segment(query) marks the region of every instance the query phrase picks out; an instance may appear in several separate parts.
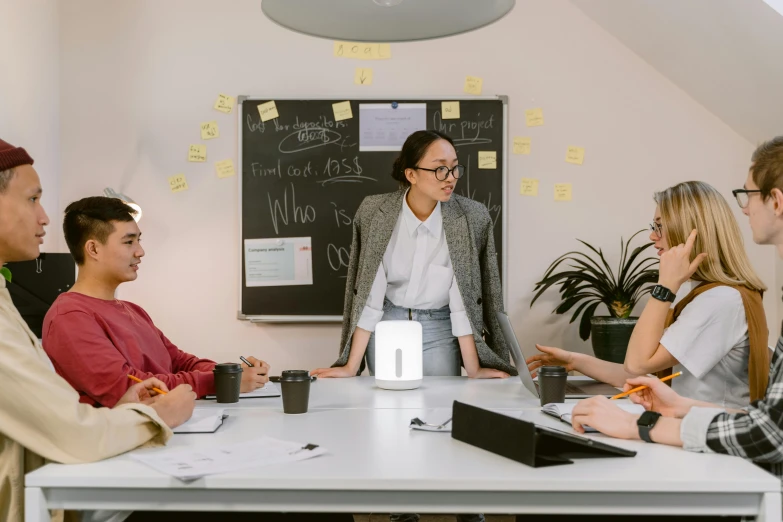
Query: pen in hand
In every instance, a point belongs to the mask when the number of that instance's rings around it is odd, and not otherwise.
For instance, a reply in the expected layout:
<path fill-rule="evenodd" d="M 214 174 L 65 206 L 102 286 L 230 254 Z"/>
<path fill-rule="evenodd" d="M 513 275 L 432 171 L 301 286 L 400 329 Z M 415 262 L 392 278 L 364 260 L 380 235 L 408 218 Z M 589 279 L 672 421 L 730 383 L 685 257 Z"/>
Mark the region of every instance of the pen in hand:
<path fill-rule="evenodd" d="M 144 382 L 144 381 L 132 375 L 128 374 L 127 376 L 132 380 L 138 382 L 136 383 L 140 383 Z M 157 393 L 162 395 L 166 395 L 167 392 L 165 392 L 156 387 L 151 388 Z"/>
<path fill-rule="evenodd" d="M 240 360 L 245 364 L 250 367 L 251 367 L 255 366 L 249 362 L 244 356 L 239 356 Z"/>
<path fill-rule="evenodd" d="M 634 393 L 643 390 L 649 387 L 645 385 L 643 385 L 621 393 L 611 397 L 611 400 L 620 399 L 618 398 L 623 398 Z M 683 373 L 680 371 L 660 379 L 661 382 L 665 382 L 681 375 Z"/>

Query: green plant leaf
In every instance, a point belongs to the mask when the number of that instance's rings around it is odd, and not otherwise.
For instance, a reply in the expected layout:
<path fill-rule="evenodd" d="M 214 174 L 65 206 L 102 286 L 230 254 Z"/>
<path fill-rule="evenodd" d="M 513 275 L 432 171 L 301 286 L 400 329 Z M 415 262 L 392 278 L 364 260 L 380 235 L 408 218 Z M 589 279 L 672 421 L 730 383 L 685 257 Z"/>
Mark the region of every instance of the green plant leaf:
<path fill-rule="evenodd" d="M 576 240 L 580 242 L 586 246 L 594 252 L 599 255 L 600 258 L 606 268 L 606 271 L 612 280 L 614 280 L 614 274 L 612 270 L 604 257 L 601 248 L 597 249 L 588 243 L 582 240 L 578 239 Z"/>
<path fill-rule="evenodd" d="M 584 312 L 580 323 L 579 332 L 580 338 L 585 341 L 590 337 L 591 327 L 591 320 L 593 316 L 596 309 L 600 303 L 594 303 L 594 304 L 586 308 Z"/>
<path fill-rule="evenodd" d="M 573 323 L 585 307 L 597 301 L 600 303 L 600 299 L 598 300 L 592 299 L 594 300 L 588 300 L 580 304 L 577 308 L 572 317 L 569 323 Z"/>
<path fill-rule="evenodd" d="M 11 270 L 4 266 L 0 268 L 0 273 L 8 282 L 12 282 L 12 277 Z"/>

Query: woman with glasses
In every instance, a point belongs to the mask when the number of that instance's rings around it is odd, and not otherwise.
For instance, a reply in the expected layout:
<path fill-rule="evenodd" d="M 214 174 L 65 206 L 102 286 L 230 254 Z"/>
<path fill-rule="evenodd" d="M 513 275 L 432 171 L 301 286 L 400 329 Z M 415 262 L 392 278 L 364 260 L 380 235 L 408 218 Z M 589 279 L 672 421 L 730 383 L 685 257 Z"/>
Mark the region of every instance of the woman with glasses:
<path fill-rule="evenodd" d="M 332 368 L 314 370 L 311 374 L 323 377 L 352 377 L 362 372 L 365 359 L 371 375 L 375 371 L 374 328 L 380 320 L 413 320 L 421 323 L 423 331 L 423 375 L 428 376 L 459 376 L 463 364 L 470 378 L 504 378 L 517 373 L 509 363 L 508 351 L 494 313 L 502 307 L 501 288 L 493 236 L 493 223 L 486 206 L 454 193 L 457 182 L 464 175 L 464 167 L 459 164 L 452 139 L 437 131 L 416 131 L 407 138 L 392 168 L 392 177 L 400 183 L 400 191 L 366 197 L 356 212 L 346 287 L 340 357 Z"/>
<path fill-rule="evenodd" d="M 649 373 L 681 371 L 682 375 L 670 382 L 679 395 L 732 408 L 741 408 L 764 395 L 769 369 L 768 333 L 761 297 L 766 288 L 753 269 L 745 252 L 738 225 L 726 201 L 717 190 L 704 182 L 685 182 L 655 194 L 656 208 L 650 236 L 660 257 L 659 278 L 633 332 L 627 351 L 624 365 L 602 361 L 590 356 L 537 345 L 541 353 L 526 360 L 532 373 L 543 365 L 560 365 L 619 387 L 623 386 L 627 378 Z M 747 205 L 747 191 L 734 191 L 740 206 Z"/>

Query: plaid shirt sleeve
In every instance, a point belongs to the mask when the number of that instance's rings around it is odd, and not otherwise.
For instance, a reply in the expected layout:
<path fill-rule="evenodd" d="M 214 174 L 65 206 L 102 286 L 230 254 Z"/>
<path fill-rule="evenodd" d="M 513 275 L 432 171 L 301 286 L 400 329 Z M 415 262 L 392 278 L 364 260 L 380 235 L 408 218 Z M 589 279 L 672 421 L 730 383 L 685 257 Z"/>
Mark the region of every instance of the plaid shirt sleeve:
<path fill-rule="evenodd" d="M 694 408 L 684 417 L 681 429 L 681 435 L 685 449 L 693 451 L 712 452 L 743 457 L 761 465 L 781 477 L 783 458 L 783 336 L 777 344 L 771 363 L 770 379 L 765 398 L 754 402 L 747 408 L 747 413 L 737 414 L 730 414 L 719 409 L 707 408 Z"/>

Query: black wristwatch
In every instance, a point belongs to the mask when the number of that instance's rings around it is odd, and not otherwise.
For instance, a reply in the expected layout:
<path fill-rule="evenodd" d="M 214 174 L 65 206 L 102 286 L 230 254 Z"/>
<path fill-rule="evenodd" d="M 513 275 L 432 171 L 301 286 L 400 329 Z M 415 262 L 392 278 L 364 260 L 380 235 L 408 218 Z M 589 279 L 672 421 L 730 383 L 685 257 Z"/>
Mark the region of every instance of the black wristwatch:
<path fill-rule="evenodd" d="M 661 285 L 657 285 L 653 287 L 651 294 L 652 297 L 658 300 L 666 302 L 674 302 L 676 295 L 667 288 Z"/>
<path fill-rule="evenodd" d="M 640 438 L 644 441 L 649 443 L 653 442 L 649 434 L 661 416 L 660 413 L 652 411 L 645 411 L 637 421 L 637 424 Z"/>

